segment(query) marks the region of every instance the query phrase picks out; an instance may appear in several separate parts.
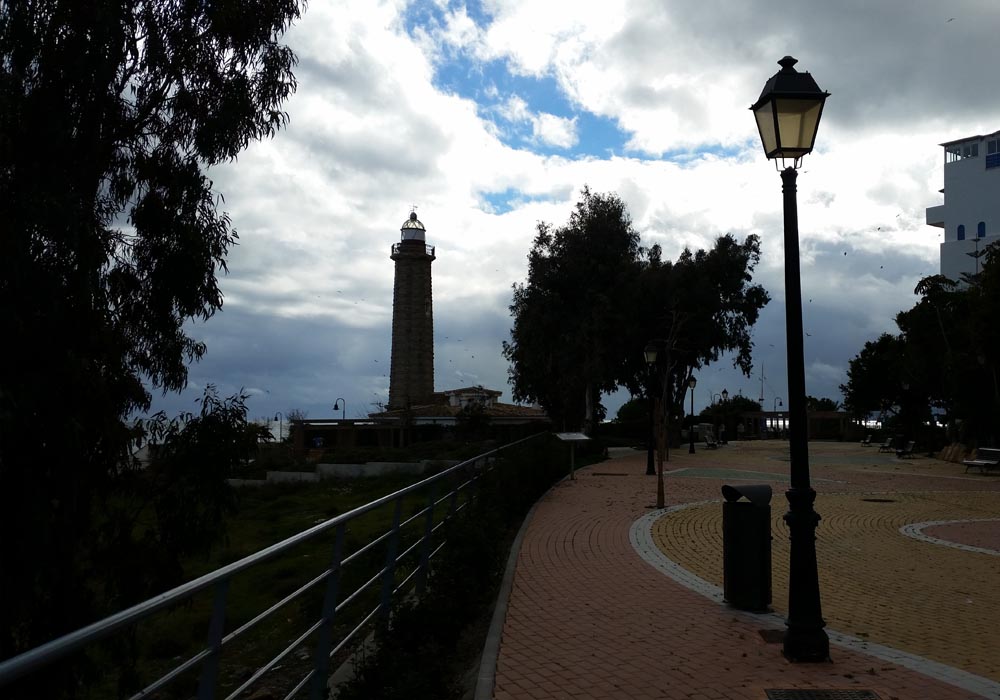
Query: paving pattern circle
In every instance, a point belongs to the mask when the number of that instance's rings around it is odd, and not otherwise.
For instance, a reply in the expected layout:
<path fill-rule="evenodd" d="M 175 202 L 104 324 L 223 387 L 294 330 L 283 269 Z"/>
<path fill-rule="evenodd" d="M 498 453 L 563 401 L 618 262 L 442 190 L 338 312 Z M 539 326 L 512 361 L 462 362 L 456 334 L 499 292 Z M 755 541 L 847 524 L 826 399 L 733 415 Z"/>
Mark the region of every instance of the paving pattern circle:
<path fill-rule="evenodd" d="M 901 529 L 904 534 L 940 545 L 1000 556 L 1000 518 L 947 521 L 934 521 L 909 525 Z"/>
<path fill-rule="evenodd" d="M 824 618 L 833 629 L 929 658 L 995 680 L 1000 680 L 1000 660 L 995 653 L 995 632 L 1000 626 L 1000 608 L 995 603 L 1000 572 L 1000 561 L 995 556 L 956 547 L 943 547 L 905 536 L 899 531 L 908 524 L 934 521 L 979 520 L 1000 512 L 1000 493 L 994 492 L 942 492 L 821 494 L 815 505 L 822 518 L 816 537 Z M 653 539 L 666 556 L 705 580 L 722 586 L 722 516 L 719 504 L 706 504 L 678 510 L 658 520 L 653 527 Z M 786 612 L 788 569 L 788 530 L 782 519 L 784 505 L 776 498 L 771 512 L 773 609 Z"/>

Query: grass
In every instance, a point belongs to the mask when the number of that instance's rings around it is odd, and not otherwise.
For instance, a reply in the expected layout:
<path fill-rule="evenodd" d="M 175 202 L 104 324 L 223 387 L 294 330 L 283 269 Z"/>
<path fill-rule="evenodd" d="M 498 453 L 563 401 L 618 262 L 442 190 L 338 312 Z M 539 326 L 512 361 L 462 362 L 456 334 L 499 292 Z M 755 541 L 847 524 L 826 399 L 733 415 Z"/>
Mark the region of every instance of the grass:
<path fill-rule="evenodd" d="M 227 519 L 225 542 L 208 556 L 185 562 L 185 580 L 191 580 L 238 560 L 318 524 L 425 478 L 412 475 L 390 475 L 352 480 L 330 480 L 317 483 L 272 484 L 239 490 L 239 510 Z M 330 566 L 335 534 L 333 529 L 233 578 L 227 596 L 225 630 L 227 634 L 278 602 Z M 145 620 L 134 630 L 137 682 L 144 686 L 205 647 L 214 591 L 210 589 L 198 593 L 183 604 Z M 282 650 L 320 617 L 325 586 L 322 582 L 225 647 L 221 658 L 220 691 L 230 693 L 254 671 Z M 350 554 L 391 528 L 394 510 L 390 504 L 350 521 L 345 533 L 345 555 Z M 341 590 L 349 594 L 384 565 L 385 547 L 376 547 L 343 570 Z M 334 639 L 342 636 L 376 605 L 381 585 L 377 582 L 341 615 Z M 93 659 L 103 676 L 86 698 L 118 697 L 121 678 L 105 672 L 113 655 L 108 648 L 96 650 Z M 312 662 L 309 653 L 292 652 L 266 680 L 293 678 L 293 683 L 307 672 Z M 189 699 L 197 689 L 197 672 L 177 680 L 156 697 Z M 402 513 L 404 519 L 424 507 L 426 494 L 405 498 Z M 422 523 L 414 523 L 403 532 L 399 552 L 422 534 Z"/>
<path fill-rule="evenodd" d="M 189 581 L 423 478 L 411 475 L 388 475 L 374 478 L 303 483 L 272 484 L 239 490 L 239 511 L 227 518 L 224 544 L 205 557 L 185 561 L 185 579 Z M 122 657 L 121 643 L 115 652 L 97 647 L 91 655 L 98 677 L 93 690 L 77 696 L 98 699 L 127 696 L 205 648 L 214 592 L 209 588 L 170 610 L 159 612 L 130 631 L 136 678 L 113 672 Z M 325 570 L 330 564 L 335 536 L 333 529 L 233 578 L 228 592 L 224 633 L 231 633 Z M 221 655 L 219 697 L 225 697 L 312 625 L 320 617 L 325 583 L 321 583 L 283 607 L 225 647 Z M 281 698 L 311 667 L 315 633 L 300 644 L 270 672 L 252 686 L 254 691 L 271 692 Z M 394 507 L 389 504 L 350 521 L 345 531 L 345 555 L 356 552 L 391 528 Z M 381 543 L 342 569 L 340 601 L 375 576 L 385 563 L 386 545 Z M 342 639 L 377 605 L 382 581 L 376 580 L 335 616 L 334 640 Z M 527 461 L 548 467 L 523 471 L 511 483 L 550 479 L 545 474 L 558 461 L 561 474 L 566 450 L 548 446 Z M 158 698 L 191 698 L 197 690 L 198 667 L 154 696 Z M 423 534 L 424 518 L 418 518 L 402 531 L 398 554 Z M 402 506 L 402 521 L 419 512 L 427 503 L 428 493 L 409 496 Z M 417 564 L 420 552 L 418 547 L 397 570 L 396 583 Z M 524 509 L 537 497 L 540 482 L 523 493 Z M 352 651 L 347 648 L 331 664 L 331 670 Z M 434 522 L 441 521 L 445 504 L 436 508 Z M 457 655 L 449 654 L 450 663 L 462 665 Z M 455 486 L 441 484 L 439 496 Z M 454 610 L 455 619 L 465 611 Z M 437 545 L 443 532 L 434 537 Z M 581 466 L 585 457 L 578 454 Z"/>

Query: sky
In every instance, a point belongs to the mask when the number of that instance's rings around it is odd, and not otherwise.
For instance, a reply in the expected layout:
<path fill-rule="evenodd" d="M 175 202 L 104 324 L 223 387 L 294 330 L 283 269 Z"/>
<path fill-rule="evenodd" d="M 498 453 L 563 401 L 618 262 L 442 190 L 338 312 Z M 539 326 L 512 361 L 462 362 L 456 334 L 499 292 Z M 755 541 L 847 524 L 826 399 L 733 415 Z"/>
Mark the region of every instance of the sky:
<path fill-rule="evenodd" d="M 697 372 L 696 411 L 722 391 L 760 399 L 768 411 L 786 400 L 781 181 L 773 163 L 765 159 L 749 107 L 788 54 L 829 93 L 814 151 L 799 170 L 798 194 L 807 394 L 839 400 L 849 361 L 868 340 L 895 329 L 893 316 L 917 302 L 912 290 L 921 277 L 938 272 L 941 230 L 925 225 L 925 208 L 943 203 L 943 142 L 1000 129 L 1000 103 L 996 96 L 996 29 L 1000 24 L 997 0 L 865 0 L 778 2 L 771 0 L 448 1 L 312 0 L 284 38 L 298 56 L 296 93 L 286 104 L 288 127 L 209 173 L 239 236 L 221 283 L 225 306 L 208 321 L 188 323 L 187 332 L 208 344 L 206 357 L 192 366 L 185 392 L 154 396 L 154 410 L 190 411 L 208 383 L 225 395 L 245 390 L 251 419 L 300 409 L 311 418 L 333 418 L 336 399 L 346 401 L 346 418 L 364 417 L 388 397 L 393 271 L 390 248 L 414 205 L 437 255 L 433 268 L 436 391 L 479 384 L 511 394 L 500 344 L 509 337 L 512 285 L 526 281 L 527 257 L 538 221 L 564 225 L 584 186 L 621 196 L 645 245 L 660 244 L 665 258 L 675 259 L 684 248 L 710 248 L 719 235 L 760 235 L 763 255 L 754 277 L 773 297 L 754 328 L 754 375 L 745 378 L 728 357 Z M 620 392 L 603 398 L 610 418 L 629 396 Z"/>

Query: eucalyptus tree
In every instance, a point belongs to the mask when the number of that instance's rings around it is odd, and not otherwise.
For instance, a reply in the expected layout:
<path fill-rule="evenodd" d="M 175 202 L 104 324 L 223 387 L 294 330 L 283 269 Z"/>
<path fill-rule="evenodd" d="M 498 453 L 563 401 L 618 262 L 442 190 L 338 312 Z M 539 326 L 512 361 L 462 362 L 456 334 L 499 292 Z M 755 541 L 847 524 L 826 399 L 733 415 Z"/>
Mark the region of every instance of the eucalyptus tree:
<path fill-rule="evenodd" d="M 294 55 L 280 37 L 301 12 L 298 0 L 87 0 L 0 2 L 0 211 L 5 243 L 0 260 L 0 318 L 4 320 L 5 356 L 0 366 L 0 476 L 5 500 L 0 509 L 0 601 L 0 656 L 9 656 L 78 624 L 90 615 L 88 581 L 106 537 L 95 524 L 121 475 L 129 469 L 130 415 L 150 408 L 151 390 L 177 391 L 187 384 L 187 364 L 202 356 L 207 348 L 189 335 L 184 324 L 193 319 L 207 319 L 223 305 L 217 277 L 237 236 L 206 169 L 234 159 L 250 142 L 273 135 L 288 119 L 281 106 L 294 90 Z"/>
<path fill-rule="evenodd" d="M 760 259 L 760 241 L 756 235 L 749 235 L 741 242 L 729 233 L 717 238 L 711 250 L 683 250 L 676 261 L 662 261 L 660 250 L 654 246 L 645 262 L 639 280 L 641 308 L 633 333 L 628 378 L 623 380 L 635 394 L 642 392 L 642 383 L 649 370 L 642 365 L 642 346 L 652 340 L 661 346 L 656 367 L 661 379 L 659 385 L 667 415 L 684 415 L 684 400 L 689 380 L 695 371 L 719 360 L 724 353 L 732 355 L 734 365 L 748 377 L 752 369 L 752 329 L 770 296 L 762 286 L 753 282 L 753 272 Z"/>
<path fill-rule="evenodd" d="M 601 410 L 599 403 L 600 393 L 614 391 L 620 385 L 628 355 L 628 342 L 636 311 L 635 280 L 640 270 L 642 250 L 624 202 L 615 194 L 594 193 L 586 186 L 566 225 L 558 227 L 540 221 L 528 258 L 527 282 L 514 285 L 511 311 L 513 322 L 510 341 L 503 344 L 503 353 L 510 363 L 509 378 L 515 399 L 539 402 L 560 427 L 577 427 L 582 424 L 593 425 Z"/>

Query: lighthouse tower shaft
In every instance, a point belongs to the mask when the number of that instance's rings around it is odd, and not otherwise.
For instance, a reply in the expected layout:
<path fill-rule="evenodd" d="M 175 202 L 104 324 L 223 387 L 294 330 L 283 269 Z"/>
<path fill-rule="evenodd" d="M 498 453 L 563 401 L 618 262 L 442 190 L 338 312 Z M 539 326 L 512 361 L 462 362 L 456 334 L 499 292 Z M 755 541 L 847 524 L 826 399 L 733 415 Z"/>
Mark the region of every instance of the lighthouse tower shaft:
<path fill-rule="evenodd" d="M 434 247 L 425 244 L 424 228 L 414 214 L 403 224 L 401 241 L 392 246 L 390 258 L 395 262 L 393 302 L 392 343 L 388 409 L 399 409 L 432 403 L 434 387 L 432 292 L 431 264 L 435 259 Z"/>

